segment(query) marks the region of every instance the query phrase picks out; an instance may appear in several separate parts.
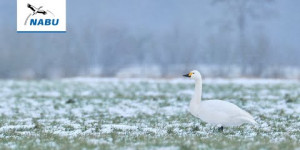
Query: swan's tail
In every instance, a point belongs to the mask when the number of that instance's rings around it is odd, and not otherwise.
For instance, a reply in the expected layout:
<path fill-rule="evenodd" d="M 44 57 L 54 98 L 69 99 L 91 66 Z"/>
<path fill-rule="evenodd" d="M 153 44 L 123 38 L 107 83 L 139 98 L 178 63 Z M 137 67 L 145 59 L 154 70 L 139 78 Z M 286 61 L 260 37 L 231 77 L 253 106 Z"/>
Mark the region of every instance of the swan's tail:
<path fill-rule="evenodd" d="M 254 120 L 254 119 L 251 115 L 250 119 L 249 117 L 244 117 L 240 118 L 245 122 L 243 123 L 247 123 L 255 125 L 255 126 L 259 124 Z"/>
<path fill-rule="evenodd" d="M 254 125 L 258 125 L 258 123 L 253 119 L 249 119 L 249 122 Z"/>
<path fill-rule="evenodd" d="M 253 116 L 247 112 L 246 113 L 245 115 L 247 115 L 242 117 L 242 119 L 246 122 L 244 123 L 248 123 L 257 126 L 255 125 L 259 125 L 258 124 L 255 120 Z"/>

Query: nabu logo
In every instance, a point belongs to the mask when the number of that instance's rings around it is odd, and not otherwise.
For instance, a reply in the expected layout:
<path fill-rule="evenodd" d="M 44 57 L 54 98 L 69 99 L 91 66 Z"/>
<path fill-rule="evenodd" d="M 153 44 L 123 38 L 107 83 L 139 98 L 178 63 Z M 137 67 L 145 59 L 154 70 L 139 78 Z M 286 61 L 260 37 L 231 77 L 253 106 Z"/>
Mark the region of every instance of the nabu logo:
<path fill-rule="evenodd" d="M 20 32 L 65 32 L 66 30 L 66 0 L 17 0 L 17 31 Z"/>
<path fill-rule="evenodd" d="M 47 10 L 42 10 L 43 6 L 41 6 L 38 8 L 30 4 L 27 4 L 27 7 L 33 11 L 33 12 L 29 14 L 25 21 L 24 25 L 27 25 L 27 23 L 30 17 L 38 14 L 44 15 L 48 15 L 51 14 L 54 18 L 55 16 L 51 11 Z M 59 19 L 30 19 L 30 26 L 43 25 L 51 25 L 55 26 L 59 24 Z"/>

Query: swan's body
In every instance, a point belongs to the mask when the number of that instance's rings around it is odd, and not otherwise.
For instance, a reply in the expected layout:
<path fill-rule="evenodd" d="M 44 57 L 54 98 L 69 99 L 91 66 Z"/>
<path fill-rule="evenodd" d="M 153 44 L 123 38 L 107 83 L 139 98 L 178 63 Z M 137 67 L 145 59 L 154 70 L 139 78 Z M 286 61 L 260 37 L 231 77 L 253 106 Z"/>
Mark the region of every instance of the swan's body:
<path fill-rule="evenodd" d="M 190 103 L 190 111 L 192 115 L 199 118 L 205 122 L 216 125 L 229 126 L 237 126 L 241 125 L 245 123 L 256 123 L 251 115 L 237 106 L 229 102 L 224 101 L 220 100 L 209 100 L 200 102 L 200 104 L 195 101 L 192 100 Z"/>
<path fill-rule="evenodd" d="M 220 100 L 211 100 L 201 101 L 202 89 L 202 81 L 201 74 L 197 71 L 192 71 L 188 74 L 183 76 L 185 76 L 189 77 L 195 80 L 195 92 L 189 106 L 190 112 L 195 117 L 199 118 L 203 121 L 211 124 L 225 126 L 239 126 L 245 123 L 254 124 L 256 124 L 256 122 L 252 116 L 247 112 L 235 105 L 229 102 Z"/>

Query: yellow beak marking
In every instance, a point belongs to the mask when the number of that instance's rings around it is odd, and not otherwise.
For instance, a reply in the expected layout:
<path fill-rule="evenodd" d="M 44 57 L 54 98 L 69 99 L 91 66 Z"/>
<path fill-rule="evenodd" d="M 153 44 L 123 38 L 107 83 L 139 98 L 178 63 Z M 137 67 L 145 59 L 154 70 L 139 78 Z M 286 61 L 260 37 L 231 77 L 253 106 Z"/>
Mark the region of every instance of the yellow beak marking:
<path fill-rule="evenodd" d="M 191 72 L 190 72 L 188 75 L 189 75 L 190 78 L 193 73 Z"/>

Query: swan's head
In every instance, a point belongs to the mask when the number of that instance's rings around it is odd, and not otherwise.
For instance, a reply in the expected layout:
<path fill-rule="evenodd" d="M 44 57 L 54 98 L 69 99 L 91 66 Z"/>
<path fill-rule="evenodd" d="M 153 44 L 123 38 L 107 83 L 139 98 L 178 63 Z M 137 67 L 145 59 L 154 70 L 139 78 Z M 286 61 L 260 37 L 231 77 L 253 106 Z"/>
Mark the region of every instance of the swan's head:
<path fill-rule="evenodd" d="M 196 70 L 194 70 L 190 72 L 187 74 L 182 76 L 188 77 L 195 80 L 201 79 L 201 74 Z"/>

